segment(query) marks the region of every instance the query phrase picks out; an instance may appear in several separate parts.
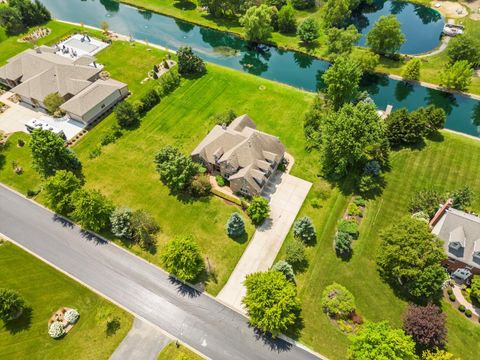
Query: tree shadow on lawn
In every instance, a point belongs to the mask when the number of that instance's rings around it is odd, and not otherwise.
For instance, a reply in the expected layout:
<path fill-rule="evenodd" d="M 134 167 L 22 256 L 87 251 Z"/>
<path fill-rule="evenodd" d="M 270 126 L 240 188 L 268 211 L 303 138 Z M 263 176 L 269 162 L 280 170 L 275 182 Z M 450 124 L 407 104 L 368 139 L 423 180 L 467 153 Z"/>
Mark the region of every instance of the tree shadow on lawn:
<path fill-rule="evenodd" d="M 349 262 L 353 256 L 353 248 L 352 250 L 346 253 L 340 253 L 340 252 L 336 250 L 336 256 L 342 260 L 344 262 Z"/>
<path fill-rule="evenodd" d="M 33 311 L 31 307 L 27 307 L 25 308 L 24 308 L 21 316 L 17 319 L 12 320 L 5 323 L 4 324 L 4 328 L 8 331 L 13 335 L 20 332 L 27 330 L 31 327 L 32 319 L 32 315 Z"/>
<path fill-rule="evenodd" d="M 391 279 L 385 276 L 379 271 L 380 276 L 384 282 L 388 284 L 393 291 L 396 297 L 405 301 L 411 303 L 422 306 L 425 306 L 429 304 L 433 304 L 441 307 L 441 301 L 443 297 L 443 292 L 441 289 L 434 295 L 430 298 L 420 298 L 412 296 L 408 291 L 407 287 L 400 285 L 396 279 Z"/>
<path fill-rule="evenodd" d="M 5 155 L 0 153 L 0 170 L 3 170 L 5 166 L 6 161 L 6 157 Z"/>
<path fill-rule="evenodd" d="M 222 26 L 228 28 L 226 29 L 233 27 L 240 27 L 239 18 L 233 16 L 225 17 L 215 17 L 212 15 L 208 13 L 209 14 L 203 14 L 202 17 L 207 20 L 214 22 L 217 26 Z"/>
<path fill-rule="evenodd" d="M 233 240 L 237 243 L 239 244 L 243 244 L 247 242 L 248 240 L 248 235 L 245 231 L 242 235 L 238 236 L 230 236 L 229 238 Z"/>
<path fill-rule="evenodd" d="M 194 3 L 190 1 L 186 0 L 181 0 L 176 2 L 172 5 L 176 8 L 182 10 L 192 10 L 196 9 L 197 5 Z"/>

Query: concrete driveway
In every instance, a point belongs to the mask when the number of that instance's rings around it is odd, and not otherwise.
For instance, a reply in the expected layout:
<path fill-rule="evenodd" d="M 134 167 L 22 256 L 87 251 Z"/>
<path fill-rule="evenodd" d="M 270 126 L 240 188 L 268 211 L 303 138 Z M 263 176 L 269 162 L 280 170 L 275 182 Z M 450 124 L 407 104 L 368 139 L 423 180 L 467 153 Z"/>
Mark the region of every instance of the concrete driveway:
<path fill-rule="evenodd" d="M 7 92 L 0 96 L 0 101 L 4 103 L 10 107 L 4 113 L 0 114 L 0 130 L 4 131 L 6 134 L 17 132 L 27 132 L 24 124 L 33 118 L 39 118 L 44 114 L 35 111 L 28 108 L 12 102 L 7 99 L 14 94 L 10 92 Z"/>
<path fill-rule="evenodd" d="M 145 321 L 135 318 L 132 328 L 111 356 L 109 360 L 136 360 L 140 359 L 145 360 L 156 360 L 160 352 L 172 339 L 161 332 L 159 329 Z"/>
<path fill-rule="evenodd" d="M 277 172 L 267 185 L 262 196 L 269 200 L 271 210 L 270 216 L 256 231 L 248 246 L 226 284 L 218 295 L 217 299 L 245 313 L 241 301 L 246 292 L 243 282 L 247 275 L 255 272 L 268 270 L 272 265 L 312 185 L 311 183 L 301 179 L 282 172 Z"/>

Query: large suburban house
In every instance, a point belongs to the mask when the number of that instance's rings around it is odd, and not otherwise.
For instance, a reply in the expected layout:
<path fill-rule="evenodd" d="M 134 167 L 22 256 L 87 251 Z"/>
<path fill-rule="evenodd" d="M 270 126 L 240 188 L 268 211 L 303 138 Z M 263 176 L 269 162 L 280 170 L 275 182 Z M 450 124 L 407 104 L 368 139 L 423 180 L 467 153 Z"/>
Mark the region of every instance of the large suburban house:
<path fill-rule="evenodd" d="M 445 264 L 451 272 L 460 269 L 465 269 L 474 274 L 480 274 L 480 218 L 474 215 L 455 209 L 451 207 L 451 202 L 448 202 L 440 208 L 430 223 L 432 227 L 432 232 L 438 236 L 444 243 L 444 249 L 448 256 L 448 260 Z"/>
<path fill-rule="evenodd" d="M 86 124 L 90 124 L 101 116 L 118 102 L 128 95 L 128 85 L 111 79 L 103 80 L 99 77 L 101 69 L 96 63 L 94 57 L 87 55 L 71 58 L 56 54 L 56 48 L 41 46 L 35 49 L 29 49 L 9 59 L 8 63 L 0 68 L 0 83 L 10 88 L 12 92 L 18 95 L 23 103 L 29 105 L 35 109 L 45 111 L 44 100 L 48 94 L 57 93 L 66 101 L 59 107 L 72 119 Z"/>
<path fill-rule="evenodd" d="M 259 195 L 268 181 L 284 158 L 285 148 L 278 138 L 269 134 L 256 130 L 256 125 L 248 115 L 243 115 L 233 120 L 228 126 L 216 125 L 191 154 L 192 158 L 206 166 L 209 171 L 214 174 L 219 174 L 229 181 L 231 190 L 236 193 L 248 196 Z"/>

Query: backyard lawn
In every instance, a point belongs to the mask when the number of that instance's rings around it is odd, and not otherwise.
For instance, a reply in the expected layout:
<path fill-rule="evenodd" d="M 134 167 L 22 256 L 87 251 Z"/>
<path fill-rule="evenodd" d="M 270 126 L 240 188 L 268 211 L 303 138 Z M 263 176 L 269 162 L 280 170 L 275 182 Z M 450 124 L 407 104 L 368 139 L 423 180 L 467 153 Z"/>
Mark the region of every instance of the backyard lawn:
<path fill-rule="evenodd" d="M 392 170 L 387 176 L 387 187 L 381 197 L 367 204 L 367 214 L 360 228 L 360 238 L 355 242 L 353 257 L 349 262 L 344 262 L 336 257 L 332 244 L 336 223 L 342 216 L 347 202 L 346 198 L 334 192 L 322 209 L 318 210 L 311 207 L 307 199 L 300 215 L 305 214 L 311 216 L 317 228 L 318 240 L 316 247 L 308 249 L 309 266 L 306 272 L 297 277 L 300 297 L 303 305 L 304 327 L 301 340 L 321 353 L 334 359 L 345 359 L 348 340 L 328 319 L 321 309 L 320 301 L 323 288 L 335 281 L 347 287 L 355 296 L 358 310 L 364 318 L 375 321 L 388 320 L 398 327 L 402 326 L 402 314 L 407 304 L 395 296 L 389 286 L 382 282 L 376 270 L 375 258 L 379 243 L 379 232 L 402 216 L 408 214 L 408 203 L 415 190 L 433 186 L 441 190 L 452 190 L 465 185 L 469 185 L 476 194 L 473 209 L 480 212 L 480 142 L 448 133 L 442 132 L 443 139 L 428 142 L 426 147 L 420 150 L 405 149 L 392 153 L 391 162 Z M 444 307 L 448 316 L 448 349 L 464 360 L 476 360 L 480 351 L 480 324 L 473 324 L 449 304 L 445 302 Z M 310 193 L 310 199 L 316 194 Z"/>
<path fill-rule="evenodd" d="M 21 318 L 10 325 L 0 325 L 0 354 L 2 359 L 107 359 L 122 340 L 131 327 L 132 319 L 130 315 L 46 264 L 12 244 L 6 242 L 0 245 L 0 286 L 12 289 L 19 292 L 24 298 L 28 306 Z M 51 339 L 47 332 L 48 319 L 62 306 L 78 309 L 80 315 L 80 319 L 70 332 L 63 338 L 59 340 Z M 107 333 L 107 321 L 118 321 L 119 329 L 114 333 Z"/>

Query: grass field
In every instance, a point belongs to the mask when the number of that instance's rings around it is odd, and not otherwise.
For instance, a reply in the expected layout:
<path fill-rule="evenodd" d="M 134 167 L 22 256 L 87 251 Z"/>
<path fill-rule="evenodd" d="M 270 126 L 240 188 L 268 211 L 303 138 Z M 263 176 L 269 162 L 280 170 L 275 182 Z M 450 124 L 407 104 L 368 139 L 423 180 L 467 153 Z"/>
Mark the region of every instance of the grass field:
<path fill-rule="evenodd" d="M 187 348 L 183 346 L 178 347 L 172 342 L 167 345 L 160 353 L 157 360 L 199 360 L 204 359 L 198 355 Z"/>
<path fill-rule="evenodd" d="M 6 242 L 0 245 L 0 286 L 16 290 L 23 296 L 29 306 L 20 319 L 8 325 L 3 324 L 0 328 L 0 358 L 13 360 L 30 359 L 107 359 L 122 340 L 131 327 L 132 319 L 130 315 L 44 263 L 36 258 L 10 243 Z M 64 338 L 57 340 L 50 338 L 47 332 L 48 319 L 62 306 L 74 308 L 80 312 L 80 320 Z M 107 335 L 106 329 L 107 321 L 118 319 L 120 326 L 116 333 Z"/>
<path fill-rule="evenodd" d="M 355 242 L 353 257 L 349 262 L 344 262 L 335 256 L 332 244 L 336 223 L 343 213 L 347 200 L 335 191 L 323 208 L 319 210 L 314 209 L 306 202 L 301 213 L 311 216 L 317 228 L 319 238 L 316 246 L 308 250 L 309 266 L 306 272 L 298 276 L 299 293 L 302 301 L 305 326 L 301 335 L 301 340 L 321 353 L 333 359 L 345 359 L 349 339 L 330 323 L 320 306 L 321 293 L 324 287 L 335 281 L 347 287 L 355 296 L 358 310 L 366 319 L 377 321 L 386 319 L 396 326 L 402 326 L 402 316 L 406 303 L 395 296 L 393 292 L 380 278 L 376 269 L 375 258 L 379 243 L 379 232 L 402 216 L 408 214 L 408 203 L 415 190 L 427 187 L 434 187 L 440 190 L 452 190 L 467 184 L 477 193 L 473 207 L 478 212 L 480 208 L 480 179 L 477 175 L 480 171 L 480 142 L 443 132 L 443 140 L 428 142 L 426 147 L 420 150 L 405 149 L 393 153 L 391 159 L 392 171 L 386 176 L 387 186 L 382 197 L 368 203 L 366 216 L 360 228 L 360 238 Z M 464 360 L 476 360 L 480 351 L 480 325 L 473 324 L 449 304 L 445 302 L 444 307 L 448 316 L 448 349 Z"/>

